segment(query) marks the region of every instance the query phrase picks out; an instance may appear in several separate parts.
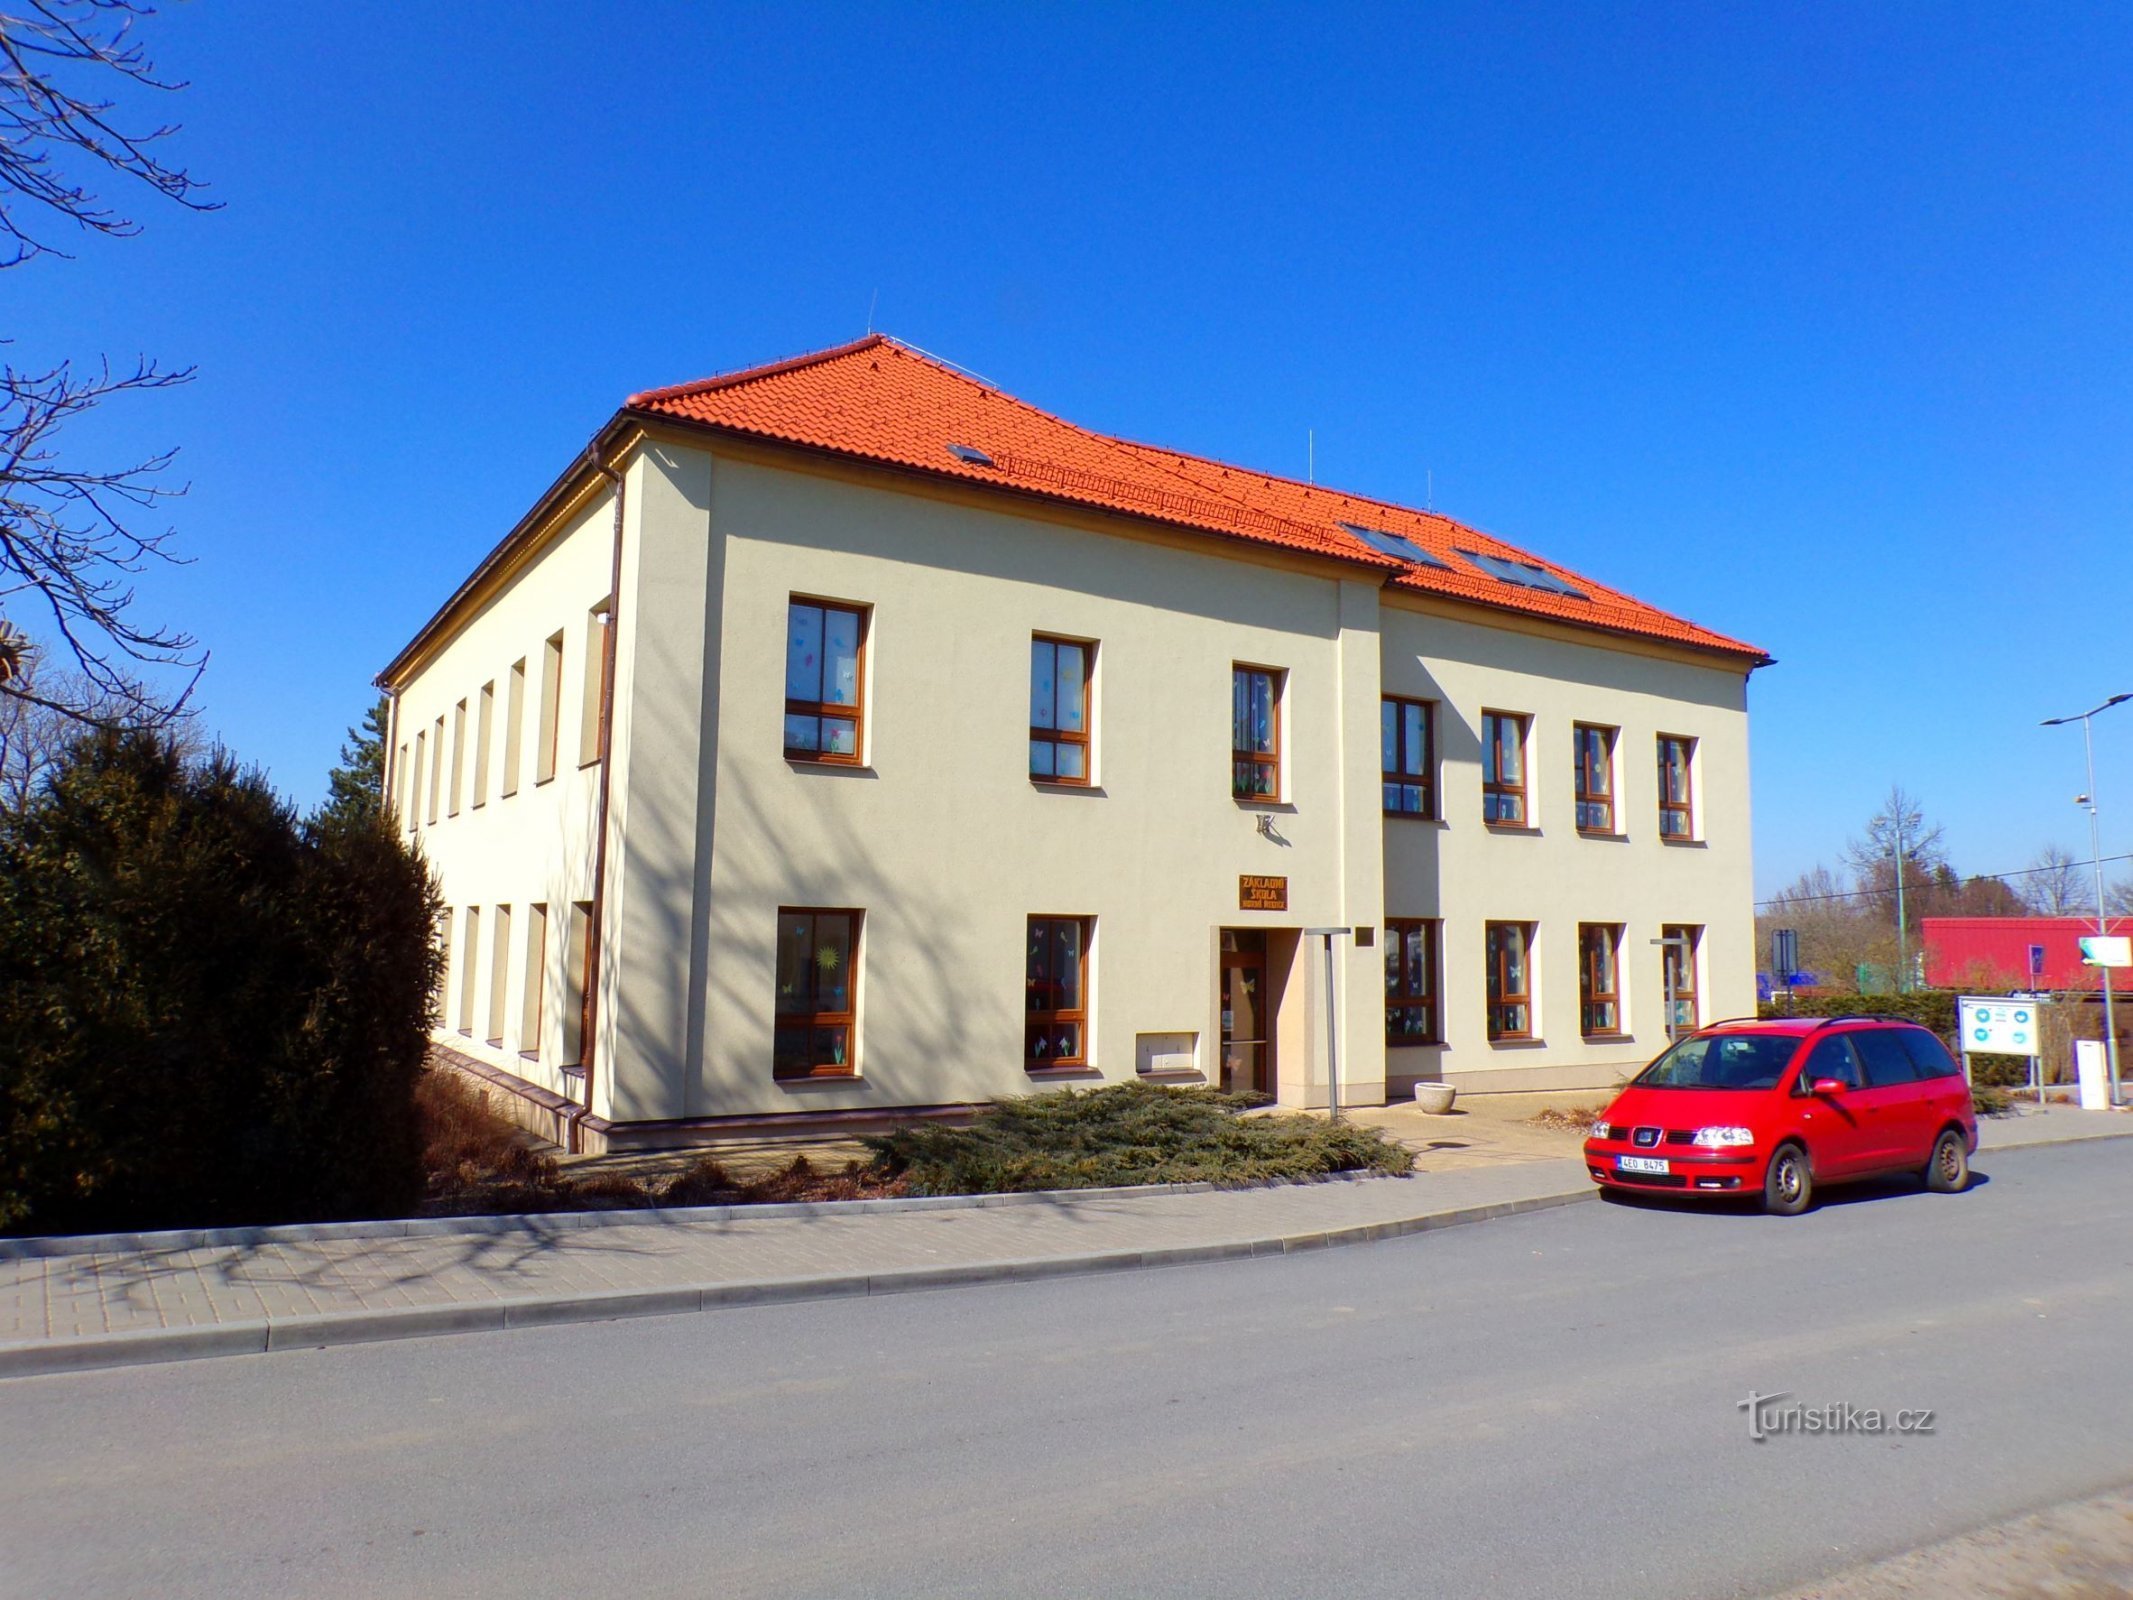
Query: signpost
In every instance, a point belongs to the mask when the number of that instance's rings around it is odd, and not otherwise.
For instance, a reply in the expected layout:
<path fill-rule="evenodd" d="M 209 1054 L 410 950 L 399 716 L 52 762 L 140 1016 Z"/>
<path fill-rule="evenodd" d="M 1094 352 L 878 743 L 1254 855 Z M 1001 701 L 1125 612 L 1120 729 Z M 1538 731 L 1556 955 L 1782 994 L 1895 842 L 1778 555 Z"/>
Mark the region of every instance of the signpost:
<path fill-rule="evenodd" d="M 1325 958 L 1325 996 L 1327 1035 L 1328 1108 L 1330 1122 L 1337 1123 L 1341 1120 L 1338 1071 L 1338 1041 L 1337 1020 L 1339 1001 L 1334 946 L 1336 939 L 1354 937 L 1355 930 L 1348 927 L 1314 927 L 1301 930 L 1306 937 L 1319 937 L 1324 940 Z M 1275 880 L 1282 884 L 1285 892 L 1286 878 Z"/>
<path fill-rule="evenodd" d="M 1788 1013 L 1792 1010 L 1792 994 L 1798 970 L 1798 931 L 1791 929 L 1775 929 L 1771 935 L 1771 969 L 1773 984 L 1782 983 L 1787 993 Z"/>
<path fill-rule="evenodd" d="M 2028 1056 L 2040 1111 L 2046 1105 L 2041 1060 L 2041 1009 L 2034 999 L 1963 996 L 1957 1002 L 1958 1029 L 1966 1080 L 1972 1076 L 1971 1055 L 1976 1054 Z"/>
<path fill-rule="evenodd" d="M 2133 967 L 2133 937 L 2121 936 L 2087 936 L 2078 940 L 2085 965 L 2107 968 Z"/>

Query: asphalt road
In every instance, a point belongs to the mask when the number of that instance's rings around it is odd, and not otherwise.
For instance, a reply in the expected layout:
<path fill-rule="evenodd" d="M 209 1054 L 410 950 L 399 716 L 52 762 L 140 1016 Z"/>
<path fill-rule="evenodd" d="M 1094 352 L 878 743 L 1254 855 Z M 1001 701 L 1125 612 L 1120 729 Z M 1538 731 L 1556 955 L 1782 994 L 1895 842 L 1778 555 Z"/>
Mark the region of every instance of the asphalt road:
<path fill-rule="evenodd" d="M 1885 1188 L 1797 1219 L 1595 1204 L 1304 1257 L 0 1381 L 0 1595 L 14 1596 L 653 1596 L 1378 1595 L 1702 1597 L 1764 1593 L 2012 1514 L 2133 1481 L 2133 1393 L 2121 1380 L 2133 1335 L 2133 1141 L 1986 1155 L 1987 1182 L 1960 1198 Z M 1934 1409 L 1931 1435 L 1751 1438 L 1739 1401 L 1753 1389 L 1820 1406 Z"/>

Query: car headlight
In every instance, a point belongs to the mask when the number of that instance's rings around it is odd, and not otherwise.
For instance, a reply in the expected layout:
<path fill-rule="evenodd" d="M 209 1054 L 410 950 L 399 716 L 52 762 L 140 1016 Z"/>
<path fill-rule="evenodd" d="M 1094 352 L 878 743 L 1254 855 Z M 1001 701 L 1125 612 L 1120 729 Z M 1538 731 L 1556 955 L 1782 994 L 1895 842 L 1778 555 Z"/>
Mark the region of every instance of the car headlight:
<path fill-rule="evenodd" d="M 1588 1133 L 1588 1139 L 1597 1140 L 1608 1140 L 1614 1137 L 1614 1131 L 1609 1123 L 1605 1121 L 1597 1121 L 1590 1126 Z"/>
<path fill-rule="evenodd" d="M 1752 1132 L 1748 1128 L 1735 1126 L 1713 1126 L 1697 1129 L 1690 1142 L 1697 1146 L 1730 1147 L 1750 1146 L 1754 1143 Z"/>

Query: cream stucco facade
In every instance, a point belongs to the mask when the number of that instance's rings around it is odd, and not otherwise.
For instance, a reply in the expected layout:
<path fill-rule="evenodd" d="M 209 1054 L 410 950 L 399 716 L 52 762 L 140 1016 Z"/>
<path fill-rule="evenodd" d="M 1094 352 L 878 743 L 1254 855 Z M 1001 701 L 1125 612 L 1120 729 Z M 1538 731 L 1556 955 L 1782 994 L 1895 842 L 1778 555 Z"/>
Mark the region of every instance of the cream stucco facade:
<path fill-rule="evenodd" d="M 561 482 L 382 679 L 394 696 L 389 787 L 400 820 L 434 864 L 451 914 L 438 1043 L 538 1101 L 591 1146 L 955 1108 L 1052 1084 L 1223 1081 L 1225 943 L 1261 946 L 1273 1092 L 1288 1105 L 1324 1105 L 1329 1077 L 1323 944 L 1301 930 L 1337 927 L 1333 1008 L 1342 1102 L 1374 1104 L 1436 1078 L 1470 1089 L 1600 1086 L 1664 1045 L 1660 931 L 1695 928 L 1695 1006 L 1705 1019 L 1754 1009 L 1745 660 L 1391 589 L 1380 574 L 1304 552 L 1250 548 L 1139 520 L 742 440 L 632 425 Z M 772 1071 L 781 908 L 838 908 L 859 913 L 847 1073 L 783 1078 Z M 849 605 L 865 615 L 863 742 L 853 765 L 793 759 L 783 747 L 788 608 L 794 596 Z M 1025 1058 L 1026 937 L 1032 916 L 1085 919 L 1085 1058 L 1068 1070 L 1032 1073 Z M 1029 770 L 1031 640 L 1043 634 L 1092 644 L 1089 785 L 1034 782 Z M 1386 814 L 1381 801 L 1380 696 L 1404 695 L 1435 704 L 1436 819 Z M 1231 797 L 1232 670 L 1242 663 L 1280 675 L 1280 797 L 1264 803 Z M 1437 1044 L 1387 1049 L 1384 927 L 1389 917 L 1435 924 Z M 1527 717 L 1530 828 L 1484 825 L 1479 730 L 1485 709 Z M 1489 1037 L 1483 930 L 1492 921 L 1531 927 L 1529 1038 Z M 1573 826 L 1573 724 L 1613 728 L 1617 837 L 1590 837 Z M 1620 1038 L 1582 1036 L 1579 924 L 1620 928 Z M 1655 739 L 1693 739 L 1693 841 L 1661 841 Z M 1246 876 L 1285 880 L 1285 910 L 1240 910 Z"/>

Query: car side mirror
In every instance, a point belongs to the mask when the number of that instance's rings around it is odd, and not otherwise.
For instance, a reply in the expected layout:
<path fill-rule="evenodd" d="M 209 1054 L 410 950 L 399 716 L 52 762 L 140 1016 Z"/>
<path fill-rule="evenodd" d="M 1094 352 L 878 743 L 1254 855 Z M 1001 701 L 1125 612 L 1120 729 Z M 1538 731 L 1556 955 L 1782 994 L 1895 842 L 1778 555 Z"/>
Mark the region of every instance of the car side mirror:
<path fill-rule="evenodd" d="M 1813 1081 L 1812 1092 L 1818 1096 L 1833 1096 L 1846 1091 L 1850 1086 L 1842 1080 L 1831 1078 L 1820 1078 Z"/>

